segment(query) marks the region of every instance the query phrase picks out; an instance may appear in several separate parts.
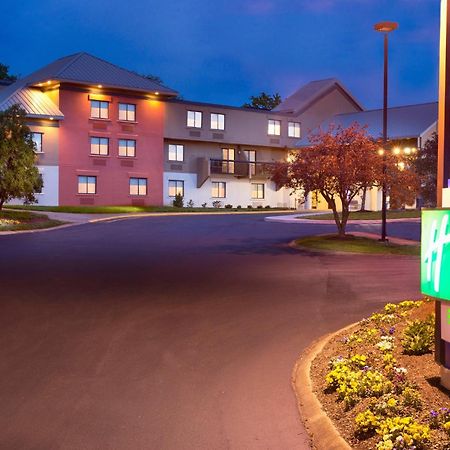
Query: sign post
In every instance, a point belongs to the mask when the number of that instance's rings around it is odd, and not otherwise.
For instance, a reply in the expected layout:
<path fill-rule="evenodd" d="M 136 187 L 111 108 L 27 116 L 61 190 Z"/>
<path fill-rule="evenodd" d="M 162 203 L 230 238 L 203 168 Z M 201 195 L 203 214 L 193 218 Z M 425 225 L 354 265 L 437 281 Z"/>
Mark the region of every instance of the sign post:
<path fill-rule="evenodd" d="M 450 207 L 450 21 L 450 5 L 448 0 L 441 0 L 440 60 L 439 75 L 439 106 L 438 129 L 438 167 L 437 206 L 442 209 L 423 211 L 422 216 L 421 284 L 422 292 L 436 300 L 436 324 L 435 335 L 436 349 L 435 356 L 436 360 L 441 366 L 441 384 L 450 390 L 450 209 L 445 209 Z"/>

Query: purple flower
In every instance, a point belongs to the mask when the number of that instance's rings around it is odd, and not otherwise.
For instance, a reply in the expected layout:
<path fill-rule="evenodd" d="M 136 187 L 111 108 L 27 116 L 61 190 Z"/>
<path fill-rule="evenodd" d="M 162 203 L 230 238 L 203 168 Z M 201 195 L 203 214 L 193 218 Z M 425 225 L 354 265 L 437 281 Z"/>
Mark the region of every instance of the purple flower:
<path fill-rule="evenodd" d="M 391 327 L 389 330 L 389 334 L 392 334 L 390 335 L 394 334 L 395 330 L 395 327 Z"/>
<path fill-rule="evenodd" d="M 431 410 L 430 412 L 430 416 L 434 418 L 436 418 L 438 416 L 438 412 L 434 411 L 436 410 Z"/>

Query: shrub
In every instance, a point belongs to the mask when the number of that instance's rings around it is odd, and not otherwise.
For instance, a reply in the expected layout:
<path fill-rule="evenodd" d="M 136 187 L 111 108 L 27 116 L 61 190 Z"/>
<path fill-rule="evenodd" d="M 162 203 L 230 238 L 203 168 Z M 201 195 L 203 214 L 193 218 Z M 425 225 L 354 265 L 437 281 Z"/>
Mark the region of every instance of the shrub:
<path fill-rule="evenodd" d="M 253 209 L 253 206 L 251 205 L 247 205 L 247 209 Z"/>
<path fill-rule="evenodd" d="M 215 208 L 221 208 L 222 206 L 222 202 L 217 200 L 212 202 L 212 206 Z"/>
<path fill-rule="evenodd" d="M 194 207 L 194 203 L 192 199 L 190 200 L 189 200 L 186 206 L 189 208 L 193 208 Z"/>
<path fill-rule="evenodd" d="M 225 207 L 227 209 L 232 209 L 233 206 L 230 204 L 226 204 Z"/>
<path fill-rule="evenodd" d="M 206 208 L 207 206 L 207 202 L 203 202 L 205 203 L 202 203 L 201 207 L 202 205 L 202 208 Z"/>
<path fill-rule="evenodd" d="M 391 336 L 382 336 L 380 341 L 375 346 L 383 352 L 390 352 L 393 350 L 394 346 L 394 338 Z"/>
<path fill-rule="evenodd" d="M 237 205 L 237 209 L 241 209 L 243 207 L 241 205 Z"/>
<path fill-rule="evenodd" d="M 258 205 L 257 208 L 258 209 L 263 209 L 263 206 L 262 205 Z"/>
<path fill-rule="evenodd" d="M 183 208 L 184 204 L 183 197 L 180 193 L 176 194 L 174 199 L 173 201 L 173 205 L 174 207 Z"/>
<path fill-rule="evenodd" d="M 434 343 L 434 316 L 430 315 L 426 320 L 416 320 L 408 322 L 408 326 L 405 328 L 402 342 L 404 353 L 415 355 L 422 355 L 431 352 L 431 349 Z"/>
<path fill-rule="evenodd" d="M 380 417 L 375 415 L 370 409 L 362 412 L 357 415 L 355 419 L 356 425 L 356 434 L 370 433 L 375 431 L 379 427 L 380 421 Z"/>
<path fill-rule="evenodd" d="M 271 208 L 270 205 L 266 205 L 265 207 L 266 209 L 270 209 Z"/>
<path fill-rule="evenodd" d="M 339 399 L 344 401 L 346 408 L 354 406 L 361 398 L 372 397 L 379 397 L 391 391 L 393 387 L 392 383 L 381 373 L 375 370 L 371 370 L 367 365 L 367 357 L 363 355 L 354 355 L 351 359 L 339 358 L 331 362 L 331 366 L 332 370 L 326 375 L 326 381 L 330 388 L 336 391 Z"/>
<path fill-rule="evenodd" d="M 396 417 L 392 418 L 387 418 L 379 423 L 380 424 L 376 431 L 383 438 L 376 446 L 376 450 L 390 450 L 395 449 L 399 450 L 403 449 L 422 448 L 428 440 L 430 436 L 430 429 L 427 425 L 423 425 L 417 422 L 411 417 Z"/>
<path fill-rule="evenodd" d="M 410 387 L 406 387 L 403 391 L 402 394 L 403 398 L 403 402 L 402 402 L 404 406 L 411 407 L 418 410 L 421 408 L 422 404 L 422 400 L 420 394 L 417 390 Z"/>

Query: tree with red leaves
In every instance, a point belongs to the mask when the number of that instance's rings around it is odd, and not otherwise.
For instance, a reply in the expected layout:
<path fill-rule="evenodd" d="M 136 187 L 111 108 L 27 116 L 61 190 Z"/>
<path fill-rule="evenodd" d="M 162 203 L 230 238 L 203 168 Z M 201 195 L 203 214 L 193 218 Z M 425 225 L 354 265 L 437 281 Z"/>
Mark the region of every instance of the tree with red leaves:
<path fill-rule="evenodd" d="M 339 236 L 344 238 L 349 215 L 350 203 L 362 190 L 376 186 L 381 186 L 383 179 L 383 158 L 379 152 L 379 146 L 367 133 L 366 128 L 355 123 L 347 128 L 331 125 L 327 131 L 320 130 L 309 136 L 310 146 L 297 150 L 291 157 L 289 162 L 276 163 L 271 179 L 280 186 L 284 186 L 301 193 L 305 198 L 311 192 L 318 191 L 327 202 L 332 211 L 337 227 Z M 404 177 L 408 171 L 400 170 L 395 157 L 388 151 L 386 157 L 386 181 L 396 185 L 401 184 Z"/>

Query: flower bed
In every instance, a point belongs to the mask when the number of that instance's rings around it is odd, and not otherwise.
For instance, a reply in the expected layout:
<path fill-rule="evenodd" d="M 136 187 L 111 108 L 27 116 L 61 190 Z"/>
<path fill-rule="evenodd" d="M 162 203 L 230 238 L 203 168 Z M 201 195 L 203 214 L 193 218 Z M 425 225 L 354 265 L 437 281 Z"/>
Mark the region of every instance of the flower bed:
<path fill-rule="evenodd" d="M 450 399 L 447 392 L 439 387 L 439 366 L 435 363 L 432 351 L 434 343 L 434 302 L 426 300 L 419 302 L 406 301 L 397 305 L 387 304 L 381 313 L 377 313 L 362 321 L 351 331 L 337 336 L 330 341 L 319 356 L 313 361 L 311 374 L 316 395 L 341 434 L 354 449 L 398 450 L 403 449 L 450 449 Z"/>
<path fill-rule="evenodd" d="M 5 219 L 0 218 L 0 229 L 3 228 L 12 226 L 20 224 L 21 223 L 17 220 Z"/>

